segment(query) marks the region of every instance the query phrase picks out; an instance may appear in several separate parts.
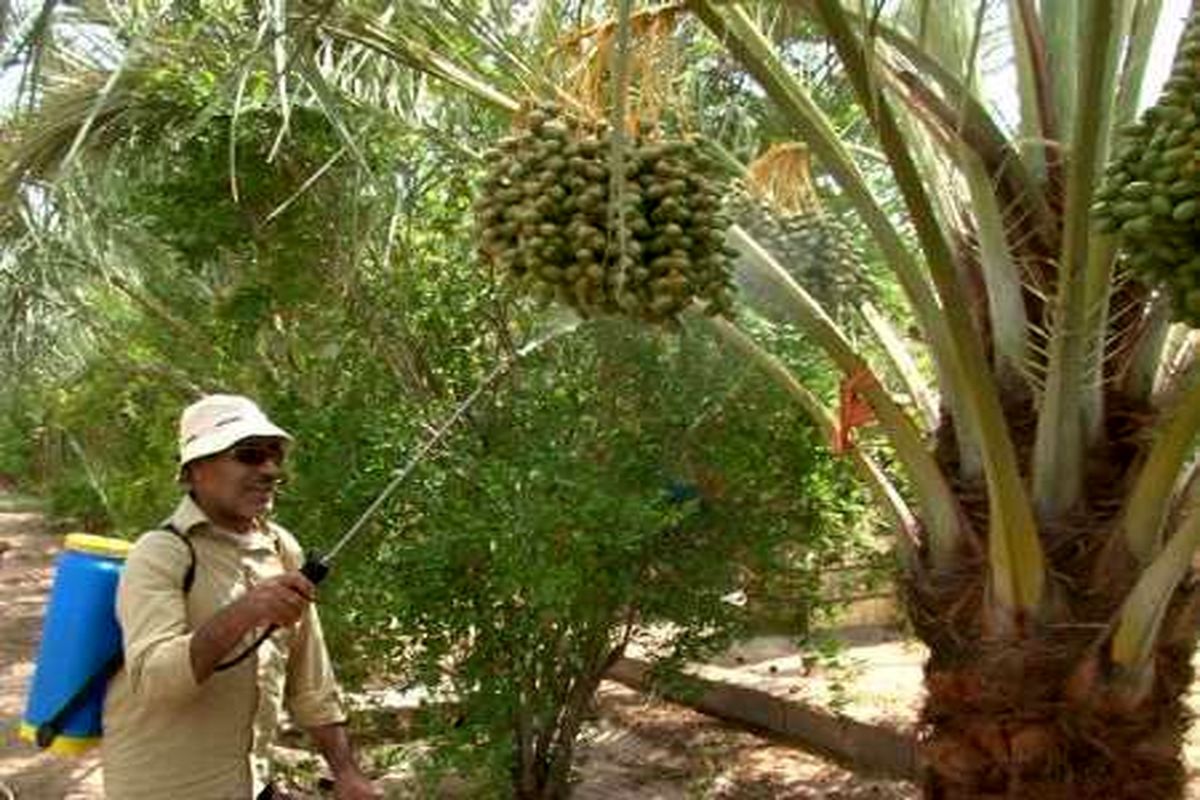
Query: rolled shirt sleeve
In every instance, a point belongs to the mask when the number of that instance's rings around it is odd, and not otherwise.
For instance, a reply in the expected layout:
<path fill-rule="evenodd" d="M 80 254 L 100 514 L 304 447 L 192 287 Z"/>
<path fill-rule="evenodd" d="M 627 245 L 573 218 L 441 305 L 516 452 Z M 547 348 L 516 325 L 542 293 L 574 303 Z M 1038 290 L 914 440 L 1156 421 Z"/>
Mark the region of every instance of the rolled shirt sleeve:
<path fill-rule="evenodd" d="M 346 722 L 341 693 L 326 646 L 317 607 L 310 604 L 295 631 L 295 636 L 290 645 L 285 693 L 285 706 L 294 723 L 305 728 Z M 299 545 L 289 532 L 277 526 L 272 526 L 279 537 L 288 561 L 295 565 L 303 564 L 303 554 Z"/>
<path fill-rule="evenodd" d="M 346 722 L 341 693 L 324 642 L 316 606 L 309 606 L 292 645 L 292 657 L 289 661 L 286 700 L 286 707 L 296 724 L 305 728 Z"/>
<path fill-rule="evenodd" d="M 194 697 L 199 687 L 192 670 L 190 656 L 191 634 L 188 630 L 186 600 L 181 582 L 191 560 L 186 545 L 166 531 L 152 531 L 143 535 L 129 554 L 118 587 L 116 609 L 123 635 L 126 669 L 132 693 L 145 703 L 182 703 Z"/>

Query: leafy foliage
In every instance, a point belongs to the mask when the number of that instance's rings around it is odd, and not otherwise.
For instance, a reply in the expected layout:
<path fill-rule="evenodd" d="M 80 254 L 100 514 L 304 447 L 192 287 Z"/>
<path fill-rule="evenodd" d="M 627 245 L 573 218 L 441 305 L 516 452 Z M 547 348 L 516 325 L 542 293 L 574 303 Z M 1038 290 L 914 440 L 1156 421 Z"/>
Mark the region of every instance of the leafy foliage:
<path fill-rule="evenodd" d="M 781 564 L 786 544 L 795 564 L 828 564 L 847 554 L 847 540 L 829 502 L 842 485 L 837 465 L 817 460 L 810 430 L 796 421 L 787 400 L 745 371 L 731 369 L 715 342 L 691 334 L 676 340 L 646 336 L 618 323 L 596 323 L 521 369 L 512 386 L 497 392 L 438 461 L 425 464 L 372 557 L 355 562 L 356 579 L 339 587 L 339 597 L 353 615 L 363 662 L 421 685 L 445 687 L 461 704 L 458 718 L 448 719 L 443 735 L 469 763 L 489 765 L 496 786 L 511 778 L 518 797 L 564 796 L 573 741 L 601 675 L 637 634 L 671 664 L 703 656 L 748 628 L 749 615 L 721 599 L 766 572 L 812 570 Z"/>

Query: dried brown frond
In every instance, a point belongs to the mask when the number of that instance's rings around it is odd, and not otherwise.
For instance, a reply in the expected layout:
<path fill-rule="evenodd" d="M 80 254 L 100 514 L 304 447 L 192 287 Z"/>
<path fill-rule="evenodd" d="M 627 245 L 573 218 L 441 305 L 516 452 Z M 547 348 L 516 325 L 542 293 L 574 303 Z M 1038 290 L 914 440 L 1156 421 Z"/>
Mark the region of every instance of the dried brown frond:
<path fill-rule="evenodd" d="M 625 123 L 631 134 L 642 128 L 653 128 L 658 125 L 667 107 L 678 113 L 686 104 L 674 103 L 673 84 L 680 58 L 675 42 L 675 34 L 684 5 L 675 3 L 641 10 L 630 16 L 631 47 L 630 54 L 630 94 Z M 585 115 L 597 120 L 604 119 L 611 79 L 613 44 L 617 35 L 617 21 L 613 19 L 572 31 L 562 37 L 556 48 L 558 56 L 565 64 L 563 86 Z"/>
<path fill-rule="evenodd" d="M 822 212 L 822 206 L 813 181 L 811 171 L 811 159 L 807 146 L 798 142 L 772 144 L 766 152 L 748 166 L 746 184 L 751 193 L 768 201 L 780 212 L 786 214 L 800 213 L 815 214 Z"/>

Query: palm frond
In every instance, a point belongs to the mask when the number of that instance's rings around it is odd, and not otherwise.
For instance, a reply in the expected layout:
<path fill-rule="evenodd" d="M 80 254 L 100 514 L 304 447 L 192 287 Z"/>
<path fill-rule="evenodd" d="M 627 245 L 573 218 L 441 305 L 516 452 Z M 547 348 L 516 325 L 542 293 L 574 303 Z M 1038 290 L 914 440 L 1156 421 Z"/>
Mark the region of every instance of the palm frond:
<path fill-rule="evenodd" d="M 1123 669 L 1121 674 L 1131 694 L 1138 698 L 1153 686 L 1153 672 L 1156 652 L 1160 644 L 1160 633 L 1167 616 L 1168 607 L 1176 595 L 1175 590 L 1183 578 L 1192 568 L 1193 560 L 1200 545 L 1200 499 L 1196 492 L 1196 485 L 1189 482 L 1182 487 L 1188 493 L 1181 503 L 1182 519 L 1175 532 L 1146 565 L 1126 599 L 1116 619 L 1109 648 L 1113 662 Z M 1167 481 L 1173 488 L 1175 481 Z"/>
<path fill-rule="evenodd" d="M 872 110 L 871 117 L 913 222 L 942 305 L 951 345 L 945 364 L 951 393 L 961 398 L 965 427 L 977 438 L 984 464 L 989 496 L 989 562 L 993 601 L 1017 623 L 1040 607 L 1046 578 L 1045 560 L 1032 509 L 1020 473 L 1015 448 L 1006 423 L 993 376 L 987 369 L 981 342 L 963 300 L 950 249 L 910 153 L 889 106 L 869 79 L 871 65 L 838 0 L 816 0 L 817 10 L 840 55 L 863 106 Z"/>
<path fill-rule="evenodd" d="M 796 322 L 807 335 L 837 366 L 844 376 L 865 376 L 860 393 L 874 411 L 914 485 L 928 530 L 931 556 L 936 564 L 945 564 L 966 536 L 965 517 L 944 475 L 926 448 L 919 431 L 909 416 L 901 409 L 851 345 L 842 331 L 811 296 L 753 239 L 735 225 L 730 231 L 730 241 L 740 252 L 746 266 L 773 281 L 787 295 Z"/>
<path fill-rule="evenodd" d="M 1037 6 L 1032 0 L 1009 0 L 1009 13 L 1016 60 L 1019 94 L 1022 104 L 1022 138 L 1026 141 L 1058 142 L 1059 138 L 1060 115 L 1055 101 L 1046 30 Z M 1056 150 L 1046 150 L 1040 162 L 1040 172 L 1044 174 L 1050 186 L 1059 186 L 1061 182 L 1061 166 Z M 1039 151 L 1032 151 L 1031 155 L 1036 159 Z"/>
<path fill-rule="evenodd" d="M 519 103 L 489 82 L 462 66 L 379 20 L 360 13 L 347 12 L 339 15 L 332 15 L 319 25 L 320 34 L 343 44 L 354 44 L 367 48 L 408 67 L 431 75 L 463 90 L 503 110 L 511 112 L 518 109 Z"/>
<path fill-rule="evenodd" d="M 741 9 L 719 7 L 705 0 L 693 0 L 689 6 L 718 39 L 722 41 L 786 114 L 790 125 L 837 182 L 848 200 L 861 215 L 908 296 L 920 325 L 929 338 L 932 356 L 940 365 L 950 357 L 946 327 L 928 279 L 911 255 L 900 233 L 870 189 L 862 173 L 843 145 L 833 126 L 805 90 L 792 79 L 774 49 Z"/>
<path fill-rule="evenodd" d="M 1065 209 L 1063 250 L 1059 261 L 1055 329 L 1050 344 L 1049 374 L 1038 415 L 1038 428 L 1034 451 L 1033 483 L 1035 500 L 1041 513 L 1052 518 L 1066 513 L 1082 497 L 1084 454 L 1098 434 L 1100 396 L 1097 383 L 1086 371 L 1086 354 L 1090 348 L 1098 348 L 1105 320 L 1103 314 L 1088 321 L 1088 301 L 1106 304 L 1113 251 L 1111 242 L 1098 241 L 1092 234 L 1089 209 L 1106 150 L 1105 132 L 1110 121 L 1120 27 L 1118 16 L 1120 3 L 1115 0 L 1096 0 L 1088 5 L 1086 13 L 1087 34 L 1077 69 L 1082 78 L 1079 90 L 1084 101 L 1074 119 Z"/>
<path fill-rule="evenodd" d="M 1196 438 L 1200 430 L 1200 380 L 1196 379 L 1195 370 L 1191 370 L 1189 386 L 1182 387 L 1170 406 L 1162 412 L 1165 418 L 1138 474 L 1123 511 L 1121 528 L 1130 551 L 1144 564 L 1157 557 L 1163 546 L 1166 531 L 1164 526 L 1170 506 L 1169 500 L 1176 488 L 1175 479 L 1181 472 L 1183 465 L 1193 458 Z"/>

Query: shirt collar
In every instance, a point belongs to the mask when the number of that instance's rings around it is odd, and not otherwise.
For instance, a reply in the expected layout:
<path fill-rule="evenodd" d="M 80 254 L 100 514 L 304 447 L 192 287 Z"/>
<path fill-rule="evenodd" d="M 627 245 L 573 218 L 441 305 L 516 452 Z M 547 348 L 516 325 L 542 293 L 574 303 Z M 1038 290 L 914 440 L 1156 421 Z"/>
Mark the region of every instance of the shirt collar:
<path fill-rule="evenodd" d="M 176 508 L 167 521 L 184 535 L 191 535 L 198 530 L 207 530 L 221 538 L 247 549 L 275 549 L 274 535 L 267 522 L 261 522 L 256 530 L 245 534 L 234 533 L 221 528 L 212 523 L 208 516 L 189 494 L 184 494 Z"/>
<path fill-rule="evenodd" d="M 195 527 L 212 524 L 205 513 L 189 494 L 184 494 L 176 508 L 167 521 L 171 525 L 181 533 L 190 535 Z"/>

